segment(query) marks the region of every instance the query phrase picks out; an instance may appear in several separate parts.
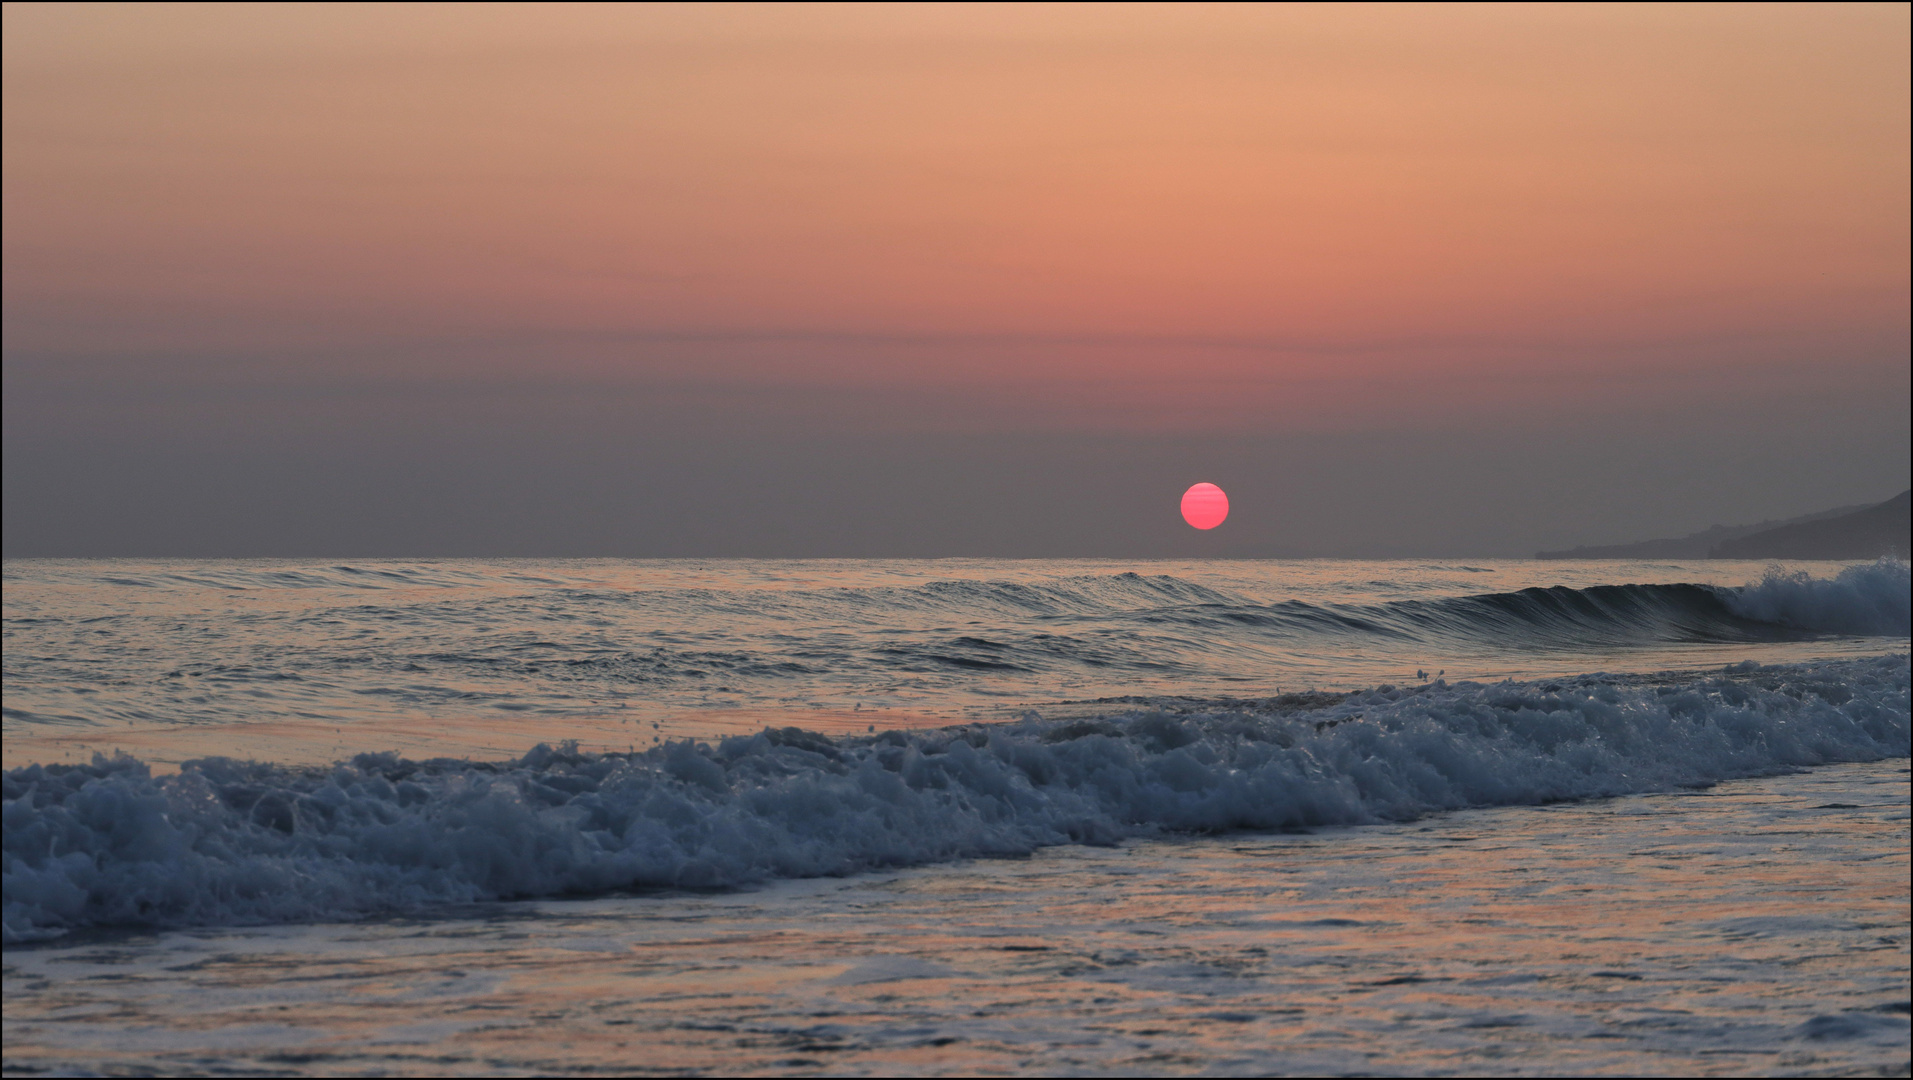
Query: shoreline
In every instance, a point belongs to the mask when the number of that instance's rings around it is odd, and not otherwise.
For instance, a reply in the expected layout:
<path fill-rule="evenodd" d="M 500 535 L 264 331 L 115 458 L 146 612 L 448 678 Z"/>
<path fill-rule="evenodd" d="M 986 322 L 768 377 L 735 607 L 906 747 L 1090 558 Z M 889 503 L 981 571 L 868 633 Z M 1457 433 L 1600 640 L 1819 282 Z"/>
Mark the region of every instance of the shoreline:
<path fill-rule="evenodd" d="M 1906 767 L 1882 761 L 1732 781 L 1732 789 L 1633 795 L 1540 807 L 1465 808 L 1407 823 L 1153 839 L 734 889 L 500 901 L 398 917 L 237 928 L 92 931 L 7 951 L 7 1072 L 271 1072 L 296 1074 L 591 1073 L 634 1070 L 837 1074 L 1238 1072 L 1655 1074 L 1903 1071 L 1907 1045 Z"/>

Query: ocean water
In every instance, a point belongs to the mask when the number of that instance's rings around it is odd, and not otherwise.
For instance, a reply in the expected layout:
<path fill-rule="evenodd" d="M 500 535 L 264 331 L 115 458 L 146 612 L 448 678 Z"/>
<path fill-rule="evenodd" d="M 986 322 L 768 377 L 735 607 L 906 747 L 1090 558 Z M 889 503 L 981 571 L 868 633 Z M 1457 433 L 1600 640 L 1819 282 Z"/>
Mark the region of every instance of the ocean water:
<path fill-rule="evenodd" d="M 152 1060 L 186 1071 L 1089 1071 L 1906 1071 L 1909 577 L 1907 563 L 834 561 L 32 562 L 4 565 L 6 1068 L 117 1070 Z"/>

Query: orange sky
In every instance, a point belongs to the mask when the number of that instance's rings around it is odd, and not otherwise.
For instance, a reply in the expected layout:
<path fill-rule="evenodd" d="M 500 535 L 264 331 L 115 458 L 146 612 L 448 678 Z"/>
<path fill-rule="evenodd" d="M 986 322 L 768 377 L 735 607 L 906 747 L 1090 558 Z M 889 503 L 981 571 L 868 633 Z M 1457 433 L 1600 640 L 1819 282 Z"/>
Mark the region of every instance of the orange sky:
<path fill-rule="evenodd" d="M 304 7 L 8 5 L 5 9 L 5 340 L 11 364 L 107 363 L 157 376 L 174 357 L 238 356 L 247 378 L 490 379 L 671 386 L 694 383 L 950 392 L 967 421 L 1156 428 L 1285 416 L 1298 424 L 1374 403 L 1452 411 L 1542 401 L 1566 388 L 1642 398 L 1730 378 L 1758 393 L 1898 391 L 1905 381 L 1909 275 L 1909 11 L 1893 6 L 1310 7 Z"/>

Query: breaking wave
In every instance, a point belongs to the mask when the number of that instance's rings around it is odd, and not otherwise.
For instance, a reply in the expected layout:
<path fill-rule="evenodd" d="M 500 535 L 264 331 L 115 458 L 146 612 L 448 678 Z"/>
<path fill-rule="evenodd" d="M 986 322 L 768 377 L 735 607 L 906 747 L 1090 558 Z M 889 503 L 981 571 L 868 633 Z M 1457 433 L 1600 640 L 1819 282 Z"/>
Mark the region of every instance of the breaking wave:
<path fill-rule="evenodd" d="M 1905 560 L 1882 559 L 1875 562 L 1847 567 L 1832 579 L 1816 579 L 1803 571 L 1785 572 L 1771 569 L 1762 581 L 1729 592 L 1726 603 L 1739 617 L 1826 633 L 1868 636 L 1906 636 L 1913 631 L 1913 577 Z"/>
<path fill-rule="evenodd" d="M 773 878 L 828 875 L 1173 832 L 1341 825 L 1396 820 L 1461 806 L 1523 804 L 1659 790 L 1830 762 L 1872 760 L 1909 754 L 1909 665 L 1899 657 L 1762 667 L 1748 662 L 1716 675 L 1649 679 L 1594 675 L 1552 682 L 1461 683 L 1238 701 L 1171 701 L 1111 707 L 1106 715 L 834 739 L 788 727 L 708 745 L 680 742 L 634 754 L 592 754 L 541 746 L 516 762 L 414 761 L 370 753 L 326 769 L 202 759 L 162 778 L 131 757 L 96 757 L 91 766 L 32 766 L 4 773 L 4 933 L 10 943 L 108 924 L 174 926 L 340 919 L 442 903 L 634 889 L 732 887 Z M 1775 577 L 1735 596 L 1684 586 L 1475 598 L 1474 618 L 1584 620 L 1650 606 L 1660 615 L 1746 605 L 1770 623 L 1856 618 L 1871 591 L 1890 566 L 1824 588 Z"/>
<path fill-rule="evenodd" d="M 1519 641 L 1526 646 L 1571 648 L 1656 642 L 1739 642 L 1794 639 L 1827 635 L 1907 636 L 1912 625 L 1913 587 L 1906 561 L 1882 559 L 1874 563 L 1846 567 L 1833 578 L 1815 578 L 1803 571 L 1771 570 L 1760 582 L 1740 587 L 1682 584 L 1635 584 L 1539 588 L 1426 601 L 1403 601 L 1367 606 L 1288 603 L 1222 616 L 1309 625 L 1321 632 L 1405 637 L 1429 644 L 1489 639 Z"/>

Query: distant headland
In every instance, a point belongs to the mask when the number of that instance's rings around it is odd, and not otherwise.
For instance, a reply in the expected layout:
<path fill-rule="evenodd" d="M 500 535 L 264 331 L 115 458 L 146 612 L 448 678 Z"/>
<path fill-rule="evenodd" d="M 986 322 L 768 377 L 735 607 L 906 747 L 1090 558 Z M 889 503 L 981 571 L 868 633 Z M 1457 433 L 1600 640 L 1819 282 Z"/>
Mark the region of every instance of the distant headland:
<path fill-rule="evenodd" d="M 1740 526 L 1716 526 L 1684 537 L 1536 552 L 1537 559 L 1863 559 L 1890 556 L 1906 557 L 1913 548 L 1913 489 L 1879 504 L 1842 507 L 1790 519 Z"/>

